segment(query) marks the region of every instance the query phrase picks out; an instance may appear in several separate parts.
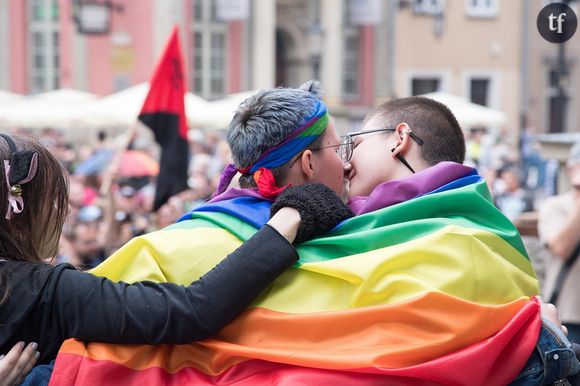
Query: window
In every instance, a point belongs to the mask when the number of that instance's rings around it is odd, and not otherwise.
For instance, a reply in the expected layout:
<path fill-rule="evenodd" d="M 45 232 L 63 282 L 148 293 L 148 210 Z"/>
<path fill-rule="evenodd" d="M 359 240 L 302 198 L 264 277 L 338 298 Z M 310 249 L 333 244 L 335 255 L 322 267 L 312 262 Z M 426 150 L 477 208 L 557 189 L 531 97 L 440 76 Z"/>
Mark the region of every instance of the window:
<path fill-rule="evenodd" d="M 222 97 L 227 91 L 227 23 L 220 21 L 217 17 L 217 2 L 210 0 L 193 0 L 193 7 L 192 37 L 193 47 L 190 68 L 192 85 L 191 89 L 197 94 L 209 99 Z"/>
<path fill-rule="evenodd" d="M 37 93 L 59 88 L 60 84 L 59 69 L 60 65 L 59 50 L 59 41 L 58 22 L 59 16 L 57 0 L 31 0 L 29 3 L 29 12 L 30 18 L 28 23 L 29 35 L 29 88 L 32 93 Z"/>
<path fill-rule="evenodd" d="M 344 53 L 344 65 L 343 88 L 345 98 L 350 99 L 355 99 L 359 97 L 359 37 L 358 28 L 353 28 L 345 32 L 344 42 L 345 46 Z"/>
<path fill-rule="evenodd" d="M 565 131 L 566 127 L 569 122 L 568 117 L 568 111 L 571 105 L 570 103 L 569 98 L 570 91 L 566 80 L 561 78 L 558 67 L 556 65 L 548 71 L 548 88 L 547 92 L 548 98 L 548 125 L 549 132 L 561 132 Z"/>
<path fill-rule="evenodd" d="M 486 78 L 472 78 L 470 81 L 470 98 L 471 102 L 485 106 L 489 106 L 489 95 L 490 79 Z"/>
<path fill-rule="evenodd" d="M 416 14 L 424 14 L 433 15 L 441 13 L 445 5 L 443 0 L 413 0 L 412 10 Z"/>
<path fill-rule="evenodd" d="M 427 78 L 427 77 L 423 78 L 413 77 L 411 83 L 411 95 L 414 96 L 439 91 L 441 84 L 441 79 L 439 78 L 431 77 Z"/>
<path fill-rule="evenodd" d="M 467 15 L 471 17 L 486 18 L 492 18 L 497 16 L 499 11 L 499 0 L 465 0 L 465 4 L 466 10 Z"/>
<path fill-rule="evenodd" d="M 351 23 L 348 12 L 349 6 L 349 2 L 354 0 L 346 0 L 346 4 L 343 8 L 345 12 L 343 13 L 344 27 L 343 42 L 344 46 L 343 65 L 343 95 L 346 100 L 357 100 L 360 96 L 359 83 L 360 63 L 359 59 L 360 55 L 360 38 L 359 27 Z"/>
<path fill-rule="evenodd" d="M 225 81 L 224 76 L 226 69 L 226 60 L 225 56 L 226 44 L 226 37 L 224 33 L 218 32 L 211 32 L 210 39 L 211 43 L 210 46 L 211 50 L 210 51 L 210 89 L 212 94 L 216 94 L 223 93 L 225 89 Z"/>

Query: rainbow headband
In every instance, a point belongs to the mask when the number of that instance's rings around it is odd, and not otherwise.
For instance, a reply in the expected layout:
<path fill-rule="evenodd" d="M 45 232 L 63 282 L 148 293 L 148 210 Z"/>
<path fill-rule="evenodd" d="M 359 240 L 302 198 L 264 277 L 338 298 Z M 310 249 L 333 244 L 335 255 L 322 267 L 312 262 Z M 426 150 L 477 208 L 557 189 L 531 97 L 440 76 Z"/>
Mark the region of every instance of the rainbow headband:
<path fill-rule="evenodd" d="M 237 168 L 231 164 L 223 171 L 216 195 L 223 193 L 227 188 L 236 172 L 244 174 L 254 174 L 254 178 L 258 186 L 259 192 L 266 197 L 274 197 L 286 187 L 276 187 L 274 179 L 270 170 L 288 162 L 310 144 L 324 132 L 328 124 L 329 118 L 326 105 L 319 99 L 314 114 L 306 119 L 300 126 L 278 144 L 265 151 L 255 163 L 241 169 Z"/>

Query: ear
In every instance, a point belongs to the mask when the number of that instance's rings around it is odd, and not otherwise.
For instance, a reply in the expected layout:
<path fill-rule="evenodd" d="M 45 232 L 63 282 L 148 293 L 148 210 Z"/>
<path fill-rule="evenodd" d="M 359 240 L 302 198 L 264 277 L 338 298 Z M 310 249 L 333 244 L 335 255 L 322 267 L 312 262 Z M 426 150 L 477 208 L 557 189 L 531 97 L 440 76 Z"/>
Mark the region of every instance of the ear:
<path fill-rule="evenodd" d="M 303 175 L 306 182 L 311 182 L 314 177 L 314 169 L 315 169 L 313 161 L 313 152 L 310 150 L 305 150 L 301 157 L 300 163 Z"/>
<path fill-rule="evenodd" d="M 396 157 L 396 155 L 400 153 L 404 153 L 408 151 L 411 145 L 411 139 L 407 132 L 411 130 L 407 123 L 399 123 L 395 130 L 395 138 L 396 142 L 395 146 L 391 149 L 392 157 Z"/>

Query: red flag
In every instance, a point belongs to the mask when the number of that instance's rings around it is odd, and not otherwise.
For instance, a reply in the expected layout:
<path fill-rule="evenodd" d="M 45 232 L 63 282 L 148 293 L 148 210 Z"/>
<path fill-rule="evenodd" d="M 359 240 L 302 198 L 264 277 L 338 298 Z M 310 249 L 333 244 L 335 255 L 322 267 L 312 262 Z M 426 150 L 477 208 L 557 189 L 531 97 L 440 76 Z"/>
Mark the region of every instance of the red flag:
<path fill-rule="evenodd" d="M 153 211 L 157 210 L 172 196 L 187 188 L 187 178 L 189 151 L 187 139 L 187 129 L 184 100 L 185 94 L 185 83 L 183 67 L 183 58 L 181 52 L 177 25 L 173 31 L 159 63 L 150 82 L 150 89 L 139 116 L 139 120 L 149 127 L 155 133 L 155 138 L 161 147 L 160 171 L 157 180 L 156 194 Z"/>

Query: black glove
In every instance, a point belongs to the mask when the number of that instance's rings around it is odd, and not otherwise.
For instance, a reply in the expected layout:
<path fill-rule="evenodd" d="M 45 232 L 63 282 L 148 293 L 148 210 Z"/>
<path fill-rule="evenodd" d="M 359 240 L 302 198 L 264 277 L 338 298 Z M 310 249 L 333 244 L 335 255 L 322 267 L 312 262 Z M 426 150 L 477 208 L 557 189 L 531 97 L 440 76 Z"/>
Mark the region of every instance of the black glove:
<path fill-rule="evenodd" d="M 297 209 L 301 217 L 301 221 L 294 244 L 300 243 L 315 236 L 323 234 L 329 231 L 342 221 L 346 219 L 354 216 L 354 214 L 348 206 L 344 204 L 335 192 L 325 185 L 318 183 L 310 183 L 301 185 L 288 187 L 279 195 L 274 203 L 271 207 L 270 218 L 282 208 L 289 207 Z"/>

